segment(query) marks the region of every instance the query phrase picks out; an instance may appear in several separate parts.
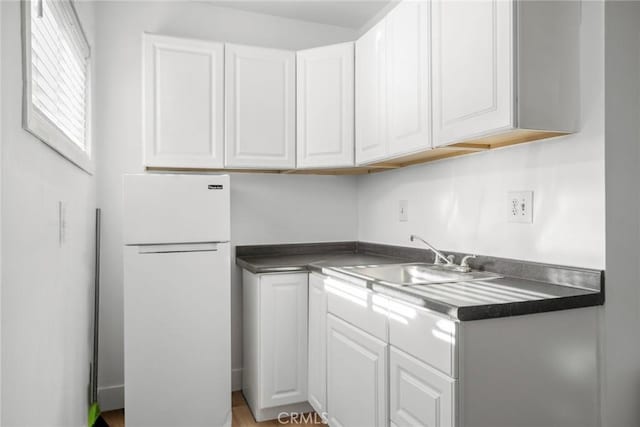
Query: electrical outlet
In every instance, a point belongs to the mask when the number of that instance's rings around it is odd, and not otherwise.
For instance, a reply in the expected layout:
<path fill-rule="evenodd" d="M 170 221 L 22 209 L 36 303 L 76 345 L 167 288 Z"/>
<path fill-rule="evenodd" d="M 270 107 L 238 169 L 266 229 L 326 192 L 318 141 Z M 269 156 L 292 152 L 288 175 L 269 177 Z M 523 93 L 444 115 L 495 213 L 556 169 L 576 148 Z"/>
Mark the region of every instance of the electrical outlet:
<path fill-rule="evenodd" d="M 408 200 L 400 200 L 399 203 L 399 221 L 402 222 L 407 222 L 408 220 Z"/>
<path fill-rule="evenodd" d="M 508 213 L 508 221 L 515 223 L 533 223 L 533 191 L 510 191 L 507 198 L 508 206 L 507 205 Z"/>

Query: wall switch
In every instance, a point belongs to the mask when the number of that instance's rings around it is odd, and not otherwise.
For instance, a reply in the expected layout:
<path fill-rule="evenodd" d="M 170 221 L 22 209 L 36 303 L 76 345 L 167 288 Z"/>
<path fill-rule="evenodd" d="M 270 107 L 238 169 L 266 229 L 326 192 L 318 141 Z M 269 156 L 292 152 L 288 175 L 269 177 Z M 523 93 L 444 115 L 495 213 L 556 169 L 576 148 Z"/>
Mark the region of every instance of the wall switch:
<path fill-rule="evenodd" d="M 508 211 L 508 221 L 515 223 L 533 223 L 533 191 L 508 191 L 507 207 Z"/>
<path fill-rule="evenodd" d="M 408 220 L 408 200 L 400 200 L 399 203 L 399 221 L 402 222 L 407 222 Z"/>

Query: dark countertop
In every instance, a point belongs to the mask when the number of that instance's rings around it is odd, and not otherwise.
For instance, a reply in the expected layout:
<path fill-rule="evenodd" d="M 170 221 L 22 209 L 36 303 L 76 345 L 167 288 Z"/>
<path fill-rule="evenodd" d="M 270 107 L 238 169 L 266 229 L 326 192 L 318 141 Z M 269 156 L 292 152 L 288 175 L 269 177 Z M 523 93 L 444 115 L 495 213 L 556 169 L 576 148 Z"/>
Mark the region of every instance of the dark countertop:
<path fill-rule="evenodd" d="M 312 253 L 308 254 L 286 255 L 258 256 L 236 257 L 236 264 L 241 267 L 255 274 L 266 273 L 283 272 L 306 271 L 310 270 L 312 265 L 317 265 L 323 267 L 341 267 L 358 265 L 387 264 L 406 262 L 406 259 L 377 255 L 373 255 L 353 253 L 343 253 L 339 254 L 323 253 Z"/>
<path fill-rule="evenodd" d="M 335 277 L 370 289 L 376 292 L 447 315 L 455 319 L 466 321 L 520 315 L 600 305 L 604 304 L 604 271 L 543 264 L 489 257 L 478 257 L 472 267 L 476 269 L 496 272 L 506 277 L 489 280 L 415 286 L 399 286 L 351 276 L 339 268 L 348 266 L 433 261 L 430 252 L 419 249 L 355 242 L 294 245 L 269 245 L 237 247 L 235 264 L 256 274 L 281 272 L 311 271 Z"/>

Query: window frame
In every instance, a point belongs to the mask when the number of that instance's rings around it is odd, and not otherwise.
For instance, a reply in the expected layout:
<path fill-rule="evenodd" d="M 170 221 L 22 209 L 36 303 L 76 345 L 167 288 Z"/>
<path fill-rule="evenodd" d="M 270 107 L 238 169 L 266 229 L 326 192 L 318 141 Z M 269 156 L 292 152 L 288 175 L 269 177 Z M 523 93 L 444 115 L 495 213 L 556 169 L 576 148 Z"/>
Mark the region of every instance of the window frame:
<path fill-rule="evenodd" d="M 85 86 L 85 146 L 84 150 L 73 141 L 33 104 L 32 95 L 32 87 L 33 83 L 32 76 L 31 20 L 32 2 L 37 0 L 22 0 L 22 7 L 23 76 L 23 129 L 50 147 L 62 156 L 92 176 L 95 171 L 95 165 L 92 153 L 93 149 L 92 126 L 92 81 L 93 67 L 91 54 L 87 59 L 87 68 Z M 54 0 L 67 2 L 71 8 L 72 12 L 80 33 L 90 50 L 89 44 L 72 0 Z"/>

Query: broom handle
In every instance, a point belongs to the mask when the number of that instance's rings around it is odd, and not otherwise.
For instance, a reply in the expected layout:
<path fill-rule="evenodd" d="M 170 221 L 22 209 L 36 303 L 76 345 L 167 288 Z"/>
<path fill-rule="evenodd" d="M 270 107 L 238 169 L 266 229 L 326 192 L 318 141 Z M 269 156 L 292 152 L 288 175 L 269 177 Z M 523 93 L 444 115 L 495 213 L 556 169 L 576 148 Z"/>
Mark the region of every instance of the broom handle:
<path fill-rule="evenodd" d="M 94 323 L 93 346 L 93 358 L 92 381 L 92 401 L 97 403 L 98 375 L 98 362 L 99 340 L 99 312 L 100 278 L 100 254 L 101 232 L 101 208 L 96 208 L 96 219 L 95 240 L 96 244 L 95 253 L 95 261 L 94 294 Z"/>

